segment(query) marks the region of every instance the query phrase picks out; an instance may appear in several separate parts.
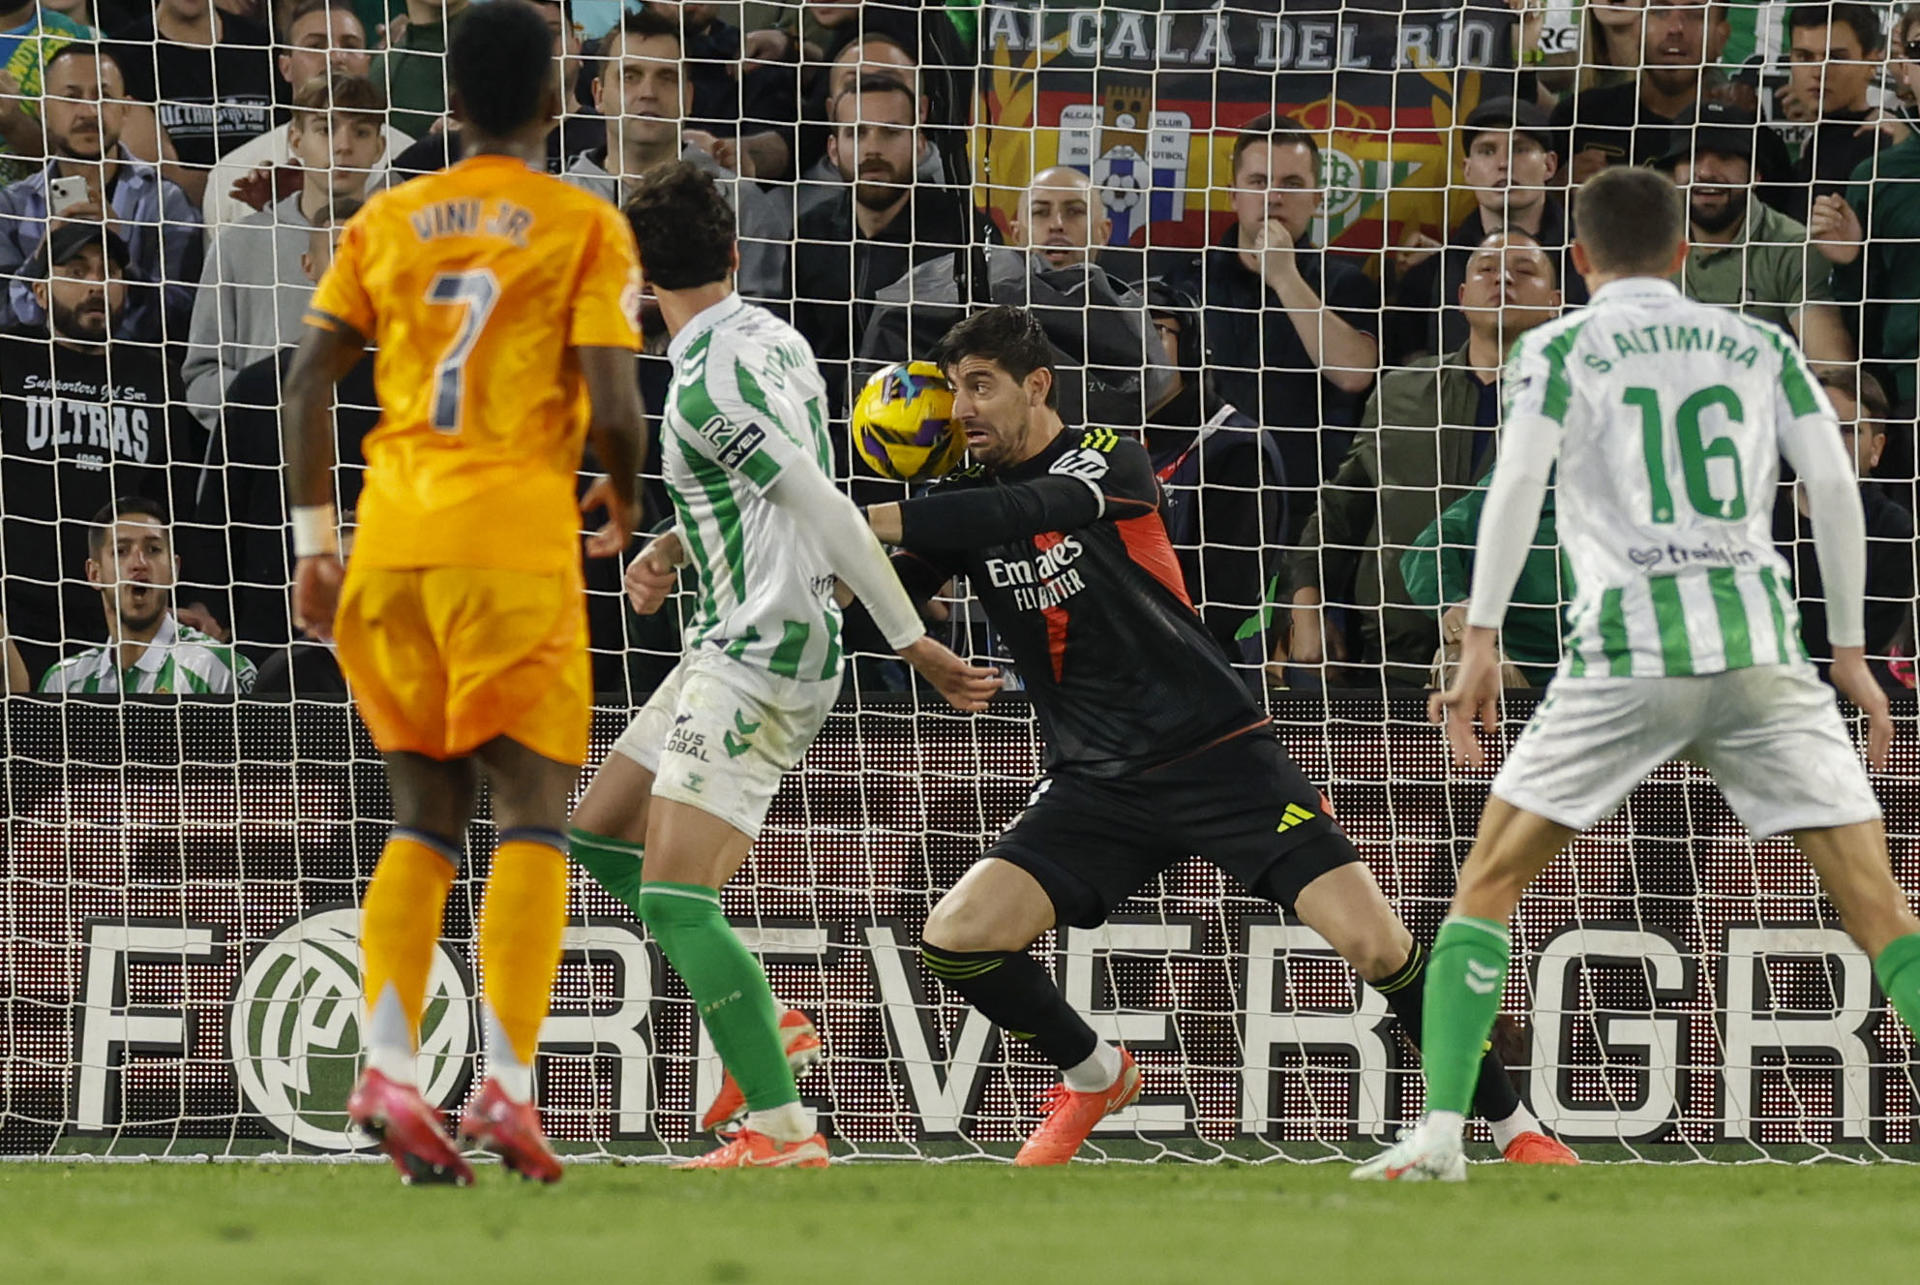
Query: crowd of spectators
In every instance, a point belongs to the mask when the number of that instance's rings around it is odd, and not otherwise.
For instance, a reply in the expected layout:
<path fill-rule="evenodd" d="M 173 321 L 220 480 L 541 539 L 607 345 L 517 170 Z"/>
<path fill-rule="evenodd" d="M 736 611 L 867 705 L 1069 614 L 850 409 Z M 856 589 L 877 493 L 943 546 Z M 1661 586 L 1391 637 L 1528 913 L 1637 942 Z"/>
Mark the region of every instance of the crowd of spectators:
<path fill-rule="evenodd" d="M 742 294 L 794 321 L 818 352 L 838 419 L 874 369 L 927 354 L 953 321 L 984 302 L 1031 306 L 1055 347 L 1066 419 L 1138 434 L 1160 473 L 1169 532 L 1206 627 L 1256 683 L 1421 688 L 1444 673 L 1500 422 L 1502 357 L 1515 336 L 1587 300 L 1570 255 L 1569 188 L 1610 164 L 1656 165 L 1687 191 L 1692 249 L 1675 284 L 1690 296 L 1783 326 L 1815 362 L 1855 449 L 1870 528 L 1870 648 L 1889 687 L 1913 683 L 1915 371 L 1920 357 L 1920 5 L 1778 4 L 1780 66 L 1727 63 L 1730 8 L 1717 0 L 1588 0 L 1572 65 L 1540 53 L 1537 14 L 1517 0 L 1507 85 L 1448 124 L 1445 220 L 1389 224 L 1383 249 L 1328 245 L 1326 128 L 1272 112 L 1195 133 L 1195 151 L 1217 139 L 1204 243 L 1172 248 L 1146 222 L 1115 238 L 1115 197 L 1092 166 L 1036 144 L 1022 173 L 984 173 L 973 130 L 986 82 L 978 5 L 681 4 L 646 0 L 531 0 L 548 19 L 567 107 L 550 136 L 548 170 L 617 204 L 653 166 L 682 157 L 713 173 L 737 211 Z M 337 691 L 325 654 L 292 638 L 277 402 L 287 356 L 342 225 L 380 189 L 459 162 L 464 148 L 445 96 L 444 51 L 474 0 L 0 0 L 0 578 L 4 578 L 5 691 Z M 1553 672 L 1563 601 L 1550 496 L 1505 636 L 1510 682 L 1538 686 Z M 597 685 L 618 694 L 641 682 L 632 644 L 671 648 L 623 609 L 616 568 L 589 568 Z M 340 501 L 350 512 L 376 407 L 370 361 L 346 378 L 338 403 Z M 1794 565 L 1810 651 L 1826 646 L 1818 571 L 1790 479 L 1776 509 L 1776 537 Z M 664 326 L 643 303 L 642 391 L 656 408 L 667 379 Z M 837 463 L 860 499 L 887 490 L 847 451 Z"/>

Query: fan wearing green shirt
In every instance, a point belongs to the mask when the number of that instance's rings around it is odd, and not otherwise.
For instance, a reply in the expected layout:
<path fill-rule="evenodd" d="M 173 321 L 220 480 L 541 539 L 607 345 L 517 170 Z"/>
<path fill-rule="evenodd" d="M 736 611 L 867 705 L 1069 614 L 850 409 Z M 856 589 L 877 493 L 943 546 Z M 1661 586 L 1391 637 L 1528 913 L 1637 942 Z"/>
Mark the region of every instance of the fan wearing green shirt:
<path fill-rule="evenodd" d="M 1736 309 L 1746 315 L 1791 330 L 1811 362 L 1846 364 L 1856 359 L 1855 347 L 1842 311 L 1835 305 L 1828 260 L 1808 242 L 1807 228 L 1761 199 L 1754 186 L 1787 176 L 1785 153 L 1775 136 L 1747 113 L 1718 102 L 1703 104 L 1692 129 L 1678 138 L 1679 146 L 1658 162 L 1687 194 L 1689 252 L 1674 281 L 1688 297 L 1699 302 Z"/>
<path fill-rule="evenodd" d="M 230 696 L 252 690 L 256 667 L 227 643 L 181 619 L 171 605 L 171 592 L 181 568 L 160 506 L 137 497 L 121 497 L 110 503 L 94 516 L 89 533 L 88 581 L 100 588 L 109 639 L 105 646 L 87 649 L 53 666 L 41 680 L 39 691 L 73 694 L 172 694 Z M 191 613 L 203 626 L 214 627 L 203 613 Z"/>
<path fill-rule="evenodd" d="M 406 0 L 405 15 L 407 20 L 396 36 L 389 30 L 385 50 L 376 55 L 368 74 L 375 84 L 385 84 L 390 110 L 389 125 L 417 139 L 445 120 L 447 109 L 447 76 L 445 65 L 448 42 L 471 6 L 471 0 Z"/>
<path fill-rule="evenodd" d="M 1463 643 L 1475 548 L 1488 479 L 1484 477 L 1478 487 L 1449 506 L 1416 537 L 1399 561 L 1408 599 L 1414 604 L 1439 611 L 1441 644 L 1434 685 L 1445 687 Z M 1559 664 L 1564 604 L 1571 599 L 1570 573 L 1561 564 L 1555 527 L 1553 490 L 1547 490 L 1541 516 L 1498 641 L 1505 665 L 1505 686 L 1545 687 Z"/>

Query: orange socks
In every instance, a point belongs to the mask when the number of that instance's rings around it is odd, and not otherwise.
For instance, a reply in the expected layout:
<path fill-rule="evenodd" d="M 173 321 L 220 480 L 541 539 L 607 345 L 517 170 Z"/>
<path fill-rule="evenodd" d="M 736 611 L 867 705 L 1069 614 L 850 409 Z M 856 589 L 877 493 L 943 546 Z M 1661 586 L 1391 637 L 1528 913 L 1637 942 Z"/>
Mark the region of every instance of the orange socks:
<path fill-rule="evenodd" d="M 365 1043 L 369 1052 L 368 1065 L 403 1083 L 412 1083 L 412 1065 L 433 957 L 441 931 L 445 902 L 460 860 L 460 851 L 439 837 L 397 828 L 388 839 L 363 903 L 361 939 L 364 957 L 364 992 L 369 1012 Z"/>
<path fill-rule="evenodd" d="M 527 829 L 502 831 L 483 899 L 479 932 L 484 985 L 488 1070 L 517 1101 L 528 1099 L 539 1030 L 549 1010 L 567 910 L 568 874 L 565 837 L 557 832 Z M 444 841 L 420 832 L 396 829 L 388 841 L 364 901 L 362 923 L 365 992 L 369 1010 L 366 1034 L 367 1065 L 400 1083 L 411 1084 L 420 1023 L 447 895 L 461 854 Z"/>
<path fill-rule="evenodd" d="M 556 831 L 519 829 L 502 831 L 484 896 L 479 933 L 487 1016 L 488 1067 L 512 1097 L 524 1099 L 528 1094 L 540 1027 L 548 1013 L 552 988 L 558 967 L 567 908 L 568 878 L 565 836 Z"/>

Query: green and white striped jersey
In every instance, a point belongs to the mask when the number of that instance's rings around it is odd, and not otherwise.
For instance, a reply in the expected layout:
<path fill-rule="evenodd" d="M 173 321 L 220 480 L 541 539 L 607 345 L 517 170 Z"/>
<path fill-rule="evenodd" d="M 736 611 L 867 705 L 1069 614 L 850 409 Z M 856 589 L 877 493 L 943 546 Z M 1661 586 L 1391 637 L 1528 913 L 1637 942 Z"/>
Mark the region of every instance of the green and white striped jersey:
<path fill-rule="evenodd" d="M 152 694 L 227 695 L 250 692 L 257 674 L 253 663 L 230 646 L 190 627 L 180 625 L 169 610 L 155 636 L 132 667 L 122 671 L 117 664 L 118 647 L 113 644 L 83 651 L 51 667 L 39 683 L 39 691 L 86 694 L 119 693 Z"/>
<path fill-rule="evenodd" d="M 686 548 L 698 573 L 698 602 L 685 630 L 686 649 L 711 648 L 780 676 L 803 680 L 834 680 L 841 674 L 841 611 L 833 599 L 835 573 L 801 524 L 767 495 L 787 469 L 831 470 L 825 384 L 809 344 L 794 328 L 735 294 L 691 319 L 668 347 L 673 370 L 663 422 L 663 472 Z"/>
<path fill-rule="evenodd" d="M 1500 457 L 1557 446 L 1556 516 L 1561 547 L 1577 586 L 1561 673 L 1645 677 L 1707 674 L 1759 665 L 1802 663 L 1806 659 L 1788 566 L 1773 545 L 1771 526 L 1782 452 L 1797 460 L 1823 433 L 1840 450 L 1834 411 L 1791 339 L 1767 323 L 1687 299 L 1668 281 L 1629 277 L 1597 290 L 1588 307 L 1528 332 L 1514 344 L 1503 383 L 1506 407 Z"/>

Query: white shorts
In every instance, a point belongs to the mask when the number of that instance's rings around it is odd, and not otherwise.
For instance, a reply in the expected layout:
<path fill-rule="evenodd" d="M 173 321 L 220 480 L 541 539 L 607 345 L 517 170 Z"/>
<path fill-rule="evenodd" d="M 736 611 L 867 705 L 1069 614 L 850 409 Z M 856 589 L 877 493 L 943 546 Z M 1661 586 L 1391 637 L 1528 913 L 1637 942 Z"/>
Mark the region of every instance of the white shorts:
<path fill-rule="evenodd" d="M 1756 839 L 1791 831 L 1832 827 L 1879 819 L 1882 811 L 1836 706 L 1834 693 L 1809 667 L 1775 665 L 1693 677 L 1557 677 L 1494 780 L 1491 793 L 1512 805 L 1575 830 L 1585 830 L 1610 816 L 1649 773 L 1672 759 L 1688 759 L 1711 772 L 1731 807 Z"/>
<path fill-rule="evenodd" d="M 703 810 L 756 838 L 785 773 L 798 764 L 822 728 L 841 690 L 840 680 L 802 681 L 780 677 L 712 650 L 701 650 L 682 658 L 611 748 L 654 773 L 653 795 Z"/>

